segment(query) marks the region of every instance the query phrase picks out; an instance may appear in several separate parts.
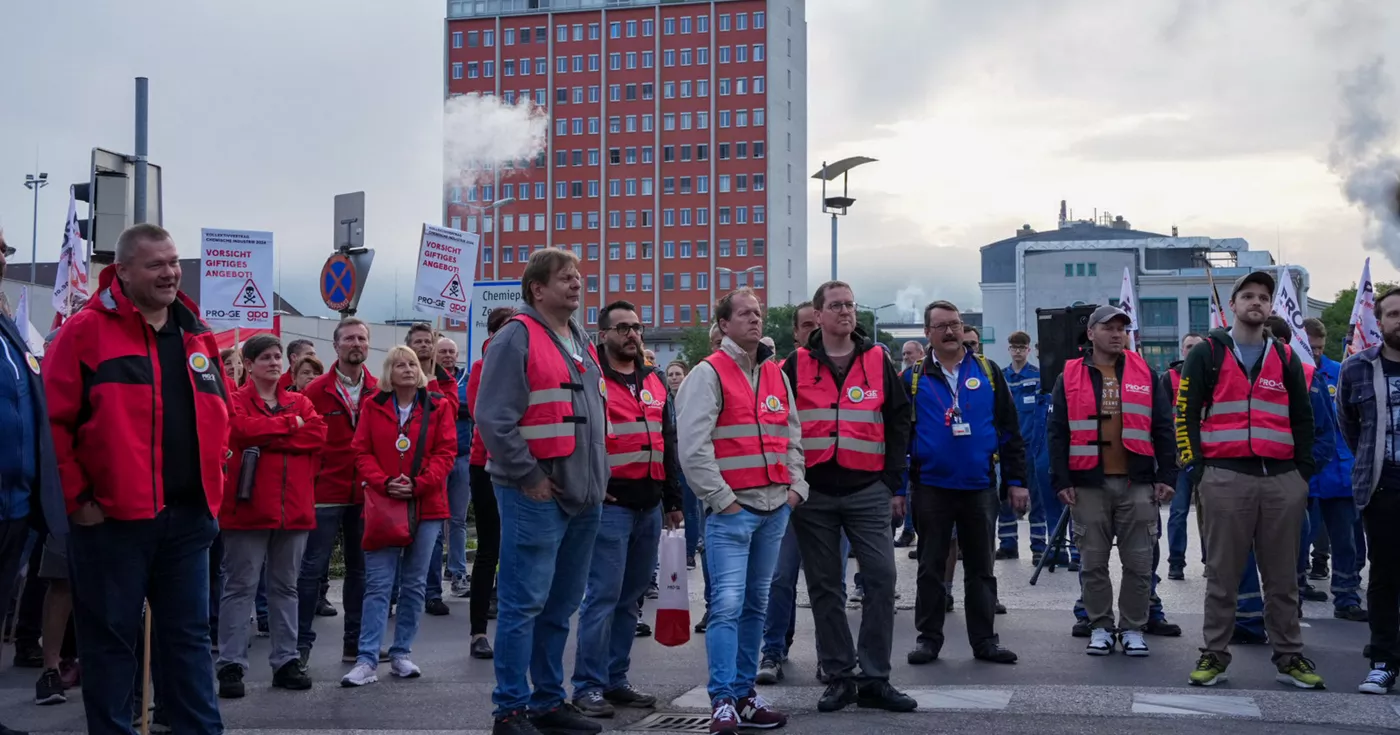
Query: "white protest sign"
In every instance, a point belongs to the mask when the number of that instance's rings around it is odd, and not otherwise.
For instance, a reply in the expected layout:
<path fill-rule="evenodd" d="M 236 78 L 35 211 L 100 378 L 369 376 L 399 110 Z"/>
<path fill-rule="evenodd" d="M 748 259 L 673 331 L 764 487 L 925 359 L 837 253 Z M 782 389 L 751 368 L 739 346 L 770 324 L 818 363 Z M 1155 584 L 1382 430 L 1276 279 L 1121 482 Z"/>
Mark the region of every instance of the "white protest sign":
<path fill-rule="evenodd" d="M 225 327 L 243 327 L 259 329 L 273 329 L 274 242 L 272 232 L 216 229 L 204 228 L 201 232 L 201 284 L 200 309 L 203 320 Z"/>
<path fill-rule="evenodd" d="M 424 224 L 415 279 L 414 307 L 416 311 L 461 319 L 468 313 L 479 240 L 478 234 Z"/>
<path fill-rule="evenodd" d="M 522 304 L 520 281 L 495 281 L 475 284 L 472 291 L 471 314 L 467 324 L 468 368 L 481 358 L 484 344 L 487 338 L 487 328 L 488 316 L 493 309 L 504 306 L 519 308 Z"/>
<path fill-rule="evenodd" d="M 1273 308 L 1274 313 L 1282 317 L 1288 324 L 1292 333 L 1291 347 L 1299 356 L 1301 361 L 1308 365 L 1316 365 L 1303 325 L 1305 317 L 1303 302 L 1299 298 L 1291 274 L 1290 268 L 1285 266 L 1279 271 Z"/>

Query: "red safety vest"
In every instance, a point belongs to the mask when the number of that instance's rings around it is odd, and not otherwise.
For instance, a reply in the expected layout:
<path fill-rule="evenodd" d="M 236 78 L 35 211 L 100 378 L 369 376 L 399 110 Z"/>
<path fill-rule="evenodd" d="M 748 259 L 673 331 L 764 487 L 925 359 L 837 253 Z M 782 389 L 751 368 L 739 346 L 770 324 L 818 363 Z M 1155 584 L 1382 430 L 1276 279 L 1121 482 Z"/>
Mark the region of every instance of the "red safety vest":
<path fill-rule="evenodd" d="M 1255 457 L 1285 460 L 1294 458 L 1294 445 L 1289 418 L 1289 399 L 1284 377 L 1285 361 L 1271 342 L 1267 347 L 1258 376 L 1252 386 L 1238 360 L 1228 354 L 1224 356 L 1212 395 L 1210 406 L 1200 428 L 1201 454 L 1207 458 L 1232 458 Z M 1284 354 L 1291 359 L 1291 350 L 1284 346 Z"/>
<path fill-rule="evenodd" d="M 530 388 L 529 403 L 519 423 L 520 436 L 525 440 L 532 456 L 539 460 L 570 456 L 575 448 L 575 424 L 584 423 L 585 418 L 573 414 L 573 392 L 587 389 L 583 385 L 573 382 L 573 376 L 549 329 L 532 317 L 518 315 L 512 318 L 526 327 L 529 338 L 529 350 L 526 371 L 527 382 Z M 591 343 L 587 348 L 588 358 L 598 364 L 598 356 Z M 598 389 L 606 397 L 602 379 Z M 580 363 L 577 367 L 581 373 L 586 366 Z"/>
<path fill-rule="evenodd" d="M 662 428 L 666 389 L 654 370 L 643 378 L 638 395 L 634 397 L 629 387 L 614 379 L 607 379 L 606 405 L 611 428 L 605 440 L 612 478 L 633 480 L 647 478 L 659 481 L 665 479 Z"/>
<path fill-rule="evenodd" d="M 1099 412 L 1098 398 L 1093 389 L 1090 375 L 1082 357 L 1066 361 L 1064 369 L 1064 388 L 1070 433 L 1069 466 L 1071 470 L 1086 471 L 1098 466 L 1100 459 L 1100 422 L 1104 418 Z M 1153 388 L 1150 369 L 1145 361 L 1135 352 L 1125 350 L 1123 375 L 1120 381 L 1120 401 L 1122 421 L 1122 441 L 1125 449 L 1132 453 L 1149 457 L 1154 455 L 1151 434 Z"/>
<path fill-rule="evenodd" d="M 791 407 L 786 403 L 787 390 L 780 367 L 771 360 L 760 365 L 757 388 L 752 387 L 746 374 L 733 357 L 721 350 L 704 359 L 717 373 L 722 393 L 722 404 L 714 432 L 714 450 L 722 477 L 733 491 L 792 483 L 786 463 L 788 447 L 788 417 Z"/>
<path fill-rule="evenodd" d="M 853 360 L 841 385 L 837 384 L 829 370 L 824 369 L 808 349 L 804 347 L 797 350 L 797 384 L 795 388 L 795 400 L 801 422 L 806 465 L 810 467 L 835 458 L 838 465 L 847 469 L 877 472 L 883 470 L 885 459 L 885 429 L 882 408 L 884 401 L 884 358 L 881 349 L 868 349 Z"/>

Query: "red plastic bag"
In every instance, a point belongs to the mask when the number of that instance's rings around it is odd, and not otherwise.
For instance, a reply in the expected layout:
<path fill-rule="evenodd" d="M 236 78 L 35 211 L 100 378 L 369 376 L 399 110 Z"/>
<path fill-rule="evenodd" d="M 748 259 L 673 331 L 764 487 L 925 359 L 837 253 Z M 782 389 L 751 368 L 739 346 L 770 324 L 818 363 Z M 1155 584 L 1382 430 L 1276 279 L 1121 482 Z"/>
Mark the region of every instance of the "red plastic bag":
<path fill-rule="evenodd" d="M 369 490 L 364 494 L 362 550 L 371 551 L 387 548 L 410 546 L 413 540 L 413 518 L 414 514 L 413 501 L 399 500 Z"/>
<path fill-rule="evenodd" d="M 682 646 L 690 640 L 691 631 L 685 537 L 683 530 L 663 530 L 660 541 L 658 581 L 659 591 L 654 630 L 655 641 L 665 646 Z"/>

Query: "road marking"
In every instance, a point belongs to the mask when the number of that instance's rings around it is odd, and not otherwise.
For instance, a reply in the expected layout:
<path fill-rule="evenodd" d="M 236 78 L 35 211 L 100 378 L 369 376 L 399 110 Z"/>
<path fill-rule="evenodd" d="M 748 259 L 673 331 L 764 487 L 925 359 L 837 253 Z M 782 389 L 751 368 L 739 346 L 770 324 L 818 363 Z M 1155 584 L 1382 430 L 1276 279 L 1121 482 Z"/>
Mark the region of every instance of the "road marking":
<path fill-rule="evenodd" d="M 1243 696 L 1134 693 L 1132 710 L 1134 714 L 1204 715 L 1260 718 L 1262 713 L 1252 697 Z"/>
<path fill-rule="evenodd" d="M 978 710 L 1002 710 L 1008 706 L 1012 697 L 1012 690 L 951 687 L 912 687 L 903 689 L 904 693 L 914 698 L 921 709 Z M 819 687 L 786 687 L 763 687 L 759 692 L 779 710 L 806 710 L 812 708 L 825 688 Z M 683 710 L 707 710 L 711 708 L 711 701 L 706 687 L 702 685 L 688 691 L 671 702 L 671 708 Z"/>

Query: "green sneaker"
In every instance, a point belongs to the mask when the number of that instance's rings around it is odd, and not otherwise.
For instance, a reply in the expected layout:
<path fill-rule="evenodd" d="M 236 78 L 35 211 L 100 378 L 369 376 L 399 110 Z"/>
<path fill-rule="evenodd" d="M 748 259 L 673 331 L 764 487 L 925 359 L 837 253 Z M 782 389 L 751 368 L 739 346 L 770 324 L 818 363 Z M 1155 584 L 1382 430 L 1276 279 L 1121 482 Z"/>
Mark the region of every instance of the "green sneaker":
<path fill-rule="evenodd" d="M 1314 663 L 1300 654 L 1294 654 L 1278 665 L 1277 681 L 1303 689 L 1325 689 L 1322 677 L 1316 673 Z"/>
<path fill-rule="evenodd" d="M 1207 652 L 1201 655 L 1194 671 L 1190 674 L 1189 683 L 1195 686 L 1213 686 L 1227 680 L 1226 670 L 1227 666 L 1216 654 Z"/>

